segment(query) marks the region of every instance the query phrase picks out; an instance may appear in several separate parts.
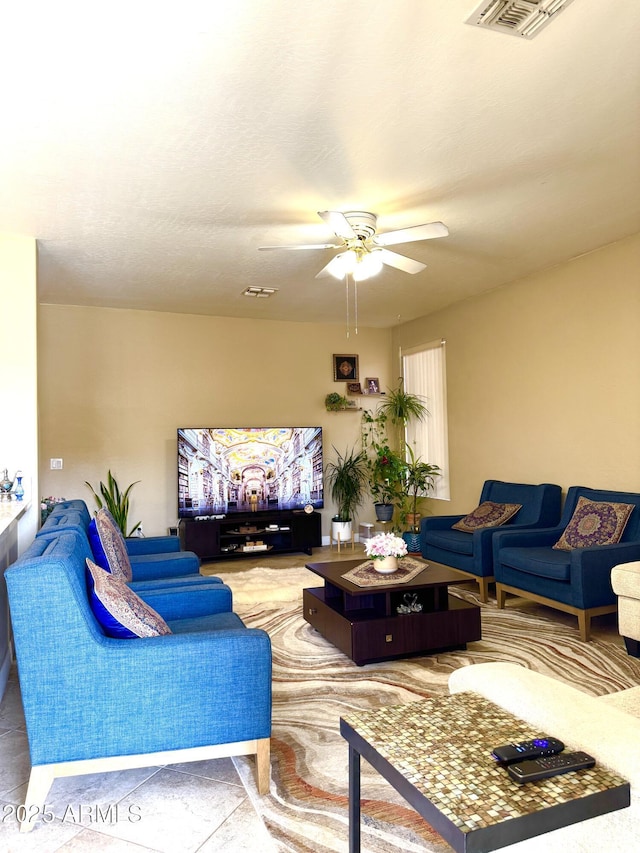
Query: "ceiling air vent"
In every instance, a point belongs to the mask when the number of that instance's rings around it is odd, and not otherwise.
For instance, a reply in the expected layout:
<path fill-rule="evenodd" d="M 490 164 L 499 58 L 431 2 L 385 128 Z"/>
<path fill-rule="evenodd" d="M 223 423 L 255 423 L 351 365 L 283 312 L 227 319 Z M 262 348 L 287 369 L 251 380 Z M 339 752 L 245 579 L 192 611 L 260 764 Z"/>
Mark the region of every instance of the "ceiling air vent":
<path fill-rule="evenodd" d="M 557 14 L 567 7 L 574 0 L 484 0 L 468 19 L 466 23 L 483 28 L 516 36 L 521 38 L 532 39 L 557 16 Z"/>

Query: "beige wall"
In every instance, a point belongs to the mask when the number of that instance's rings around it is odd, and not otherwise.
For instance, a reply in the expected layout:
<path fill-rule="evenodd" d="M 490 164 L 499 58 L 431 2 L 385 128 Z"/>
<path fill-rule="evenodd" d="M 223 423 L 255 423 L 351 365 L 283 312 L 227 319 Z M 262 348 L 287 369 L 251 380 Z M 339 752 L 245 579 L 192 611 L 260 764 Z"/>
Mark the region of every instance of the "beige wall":
<path fill-rule="evenodd" d="M 572 485 L 640 491 L 640 235 L 631 238 L 398 328 L 393 335 L 394 351 L 441 337 L 446 339 L 451 497 L 450 504 L 432 501 L 430 510 L 436 513 L 472 510 L 484 480 L 490 478 L 527 482 L 556 482 L 565 489 Z"/>
<path fill-rule="evenodd" d="M 356 412 L 328 413 L 323 405 L 326 393 L 346 387 L 333 381 L 332 353 L 358 353 L 361 376 L 378 376 L 384 386 L 392 383 L 390 331 L 361 329 L 347 340 L 344 325 L 301 324 L 94 308 L 41 305 L 39 335 L 41 494 L 84 498 L 91 508 L 94 502 L 84 480 L 97 486 L 110 467 L 122 487 L 140 479 L 132 492 L 132 523 L 141 518 L 146 535 L 164 533 L 176 520 L 176 429 L 181 426 L 258 426 L 323 425 L 325 461 L 332 456 L 332 444 L 341 450 L 359 440 L 360 417 Z M 50 471 L 50 457 L 64 458 L 63 471 Z M 324 510 L 323 534 L 328 535 L 331 505 Z"/>
<path fill-rule="evenodd" d="M 433 513 L 471 510 L 485 478 L 531 482 L 551 482 L 640 491 L 640 235 L 390 331 L 363 329 L 347 341 L 343 325 L 301 324 L 61 306 L 41 306 L 39 335 L 40 469 L 42 494 L 91 497 L 84 480 L 97 484 L 110 466 L 122 485 L 141 479 L 133 491 L 133 520 L 142 519 L 146 534 L 162 533 L 175 522 L 176 428 L 181 426 L 321 424 L 324 428 L 325 460 L 334 444 L 341 450 L 358 439 L 360 418 L 354 413 L 327 413 L 323 404 L 325 394 L 341 386 L 332 382 L 332 352 L 359 353 L 361 377 L 379 376 L 384 387 L 393 384 L 397 371 L 397 346 L 412 346 L 442 337 L 447 340 L 448 415 L 452 486 L 450 503 L 432 502 Z M 50 457 L 64 458 L 63 472 L 49 471 Z M 327 536 L 331 505 L 324 512 L 323 532 Z M 369 506 L 360 515 L 370 518 Z"/>
<path fill-rule="evenodd" d="M 36 296 L 37 265 L 35 238 L 0 234 L 0 315 L 2 319 L 2 369 L 0 375 L 0 390 L 2 402 L 2 415 L 0 419 L 0 478 L 4 467 L 8 468 L 11 479 L 19 468 L 24 476 L 25 500 L 38 491 L 37 474 L 37 329 Z M 19 551 L 29 544 L 37 529 L 38 519 L 38 501 L 35 501 L 19 524 Z"/>

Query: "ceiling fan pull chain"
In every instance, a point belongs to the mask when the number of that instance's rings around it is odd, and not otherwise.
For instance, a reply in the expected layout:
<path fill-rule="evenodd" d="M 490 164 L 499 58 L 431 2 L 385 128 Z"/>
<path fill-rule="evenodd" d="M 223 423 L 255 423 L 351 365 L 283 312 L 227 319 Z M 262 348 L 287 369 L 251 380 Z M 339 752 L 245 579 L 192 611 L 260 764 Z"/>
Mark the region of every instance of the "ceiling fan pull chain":
<path fill-rule="evenodd" d="M 346 334 L 347 340 L 350 336 L 349 323 L 349 273 L 347 272 L 345 276 L 346 292 Z"/>
<path fill-rule="evenodd" d="M 358 332 L 358 282 L 354 278 L 354 313 L 355 333 L 357 336 Z"/>

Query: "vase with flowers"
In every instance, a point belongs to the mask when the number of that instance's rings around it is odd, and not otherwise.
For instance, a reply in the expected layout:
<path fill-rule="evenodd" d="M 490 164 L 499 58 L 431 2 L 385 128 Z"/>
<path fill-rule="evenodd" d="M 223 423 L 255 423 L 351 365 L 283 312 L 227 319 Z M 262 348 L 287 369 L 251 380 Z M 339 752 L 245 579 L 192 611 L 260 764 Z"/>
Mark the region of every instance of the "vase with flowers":
<path fill-rule="evenodd" d="M 368 540 L 365 546 L 365 553 L 372 559 L 374 569 L 381 574 L 390 574 L 398 570 L 398 560 L 407 555 L 408 550 L 406 543 L 402 538 L 390 533 L 382 533 L 375 535 Z"/>

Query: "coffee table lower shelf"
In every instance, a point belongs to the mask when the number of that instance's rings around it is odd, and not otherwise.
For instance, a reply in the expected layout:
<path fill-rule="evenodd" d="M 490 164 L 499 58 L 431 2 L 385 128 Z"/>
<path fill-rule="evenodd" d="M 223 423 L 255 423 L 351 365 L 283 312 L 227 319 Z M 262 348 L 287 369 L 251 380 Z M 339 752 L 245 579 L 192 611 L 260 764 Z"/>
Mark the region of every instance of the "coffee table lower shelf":
<path fill-rule="evenodd" d="M 442 650 L 466 648 L 466 643 L 481 639 L 480 608 L 452 596 L 448 596 L 448 608 L 439 610 L 401 615 L 381 615 L 376 609 L 364 607 L 352 610 L 344 610 L 326 600 L 324 587 L 304 589 L 303 593 L 303 611 L 305 620 L 358 665 L 421 653 L 428 653 Z"/>

